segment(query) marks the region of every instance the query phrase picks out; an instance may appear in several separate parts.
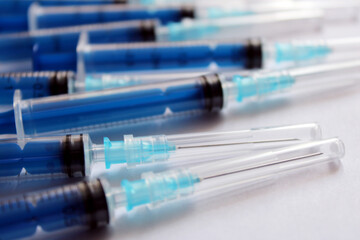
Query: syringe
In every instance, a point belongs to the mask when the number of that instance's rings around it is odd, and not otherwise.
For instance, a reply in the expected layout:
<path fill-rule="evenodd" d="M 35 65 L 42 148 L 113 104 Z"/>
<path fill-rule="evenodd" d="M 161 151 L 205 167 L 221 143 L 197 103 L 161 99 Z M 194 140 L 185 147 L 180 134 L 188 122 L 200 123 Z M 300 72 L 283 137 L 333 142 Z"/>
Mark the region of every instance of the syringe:
<path fill-rule="evenodd" d="M 32 3 L 35 3 L 41 6 L 47 7 L 56 6 L 65 6 L 88 5 L 118 4 L 143 5 L 152 6 L 155 4 L 165 4 L 165 2 L 158 1 L 138 0 L 1 0 L 0 17 L 0 33 L 28 31 L 28 11 Z M 173 4 L 173 1 L 166 4 Z M 185 0 L 183 3 L 187 3 Z M 179 1 L 178 4 L 182 4 Z"/>
<path fill-rule="evenodd" d="M 179 29 L 178 27 L 174 31 L 168 27 L 164 26 L 160 26 L 155 22 L 149 21 L 136 24 L 126 23 L 100 24 L 92 26 L 84 26 L 46 30 L 39 30 L 29 33 L 13 34 L 0 36 L 0 71 L 4 72 L 13 71 L 65 70 L 76 69 L 76 46 L 80 31 L 87 33 L 86 44 L 91 43 L 101 43 L 143 41 L 155 41 L 168 40 L 168 33 L 176 35 Z M 196 39 L 222 39 L 225 35 L 243 37 L 263 37 L 278 36 L 284 34 L 298 34 L 306 32 L 312 32 L 318 30 L 321 24 L 321 13 L 319 11 L 282 13 L 252 16 L 248 18 L 232 18 L 225 21 L 221 19 L 215 19 L 211 21 L 194 21 L 190 25 L 184 21 L 183 31 L 188 31 L 187 40 Z M 19 60 L 27 60 L 26 65 Z M 199 31 L 200 26 L 203 26 L 203 30 Z M 263 30 L 271 28 L 272 31 Z M 190 33 L 194 32 L 202 35 Z M 241 28 L 241 31 L 235 30 Z"/>
<path fill-rule="evenodd" d="M 195 133 L 191 134 L 167 135 L 158 135 L 133 138 L 133 135 L 125 135 L 123 141 L 111 141 L 105 137 L 103 144 L 93 144 L 88 134 L 25 139 L 25 141 L 9 140 L 0 141 L 0 177 L 27 175 L 50 174 L 66 175 L 70 177 L 83 176 L 90 176 L 94 163 L 104 163 L 107 169 L 114 164 L 124 164 L 128 167 L 152 163 L 167 163 L 184 165 L 211 161 L 272 149 L 298 144 L 309 141 L 321 139 L 321 128 L 316 124 L 302 124 L 268 128 L 262 128 L 239 131 Z"/>
<path fill-rule="evenodd" d="M 203 39 L 221 39 L 233 37 L 274 37 L 279 38 L 290 35 L 297 36 L 301 34 L 319 32 L 323 26 L 323 11 L 319 10 L 299 10 L 297 11 L 288 11 L 269 13 L 251 15 L 247 15 L 240 17 L 216 18 L 212 19 L 203 19 L 197 20 L 185 19 L 180 22 L 175 23 L 171 23 L 164 27 L 160 27 L 155 30 L 156 41 L 179 41 Z"/>
<path fill-rule="evenodd" d="M 70 26 L 87 24 L 102 23 L 117 21 L 139 20 L 148 19 L 158 19 L 163 25 L 171 22 L 178 22 L 185 18 L 195 18 L 193 7 L 181 6 L 162 6 L 150 7 L 138 5 L 121 5 L 117 4 L 111 5 L 106 5 L 58 7 L 43 7 L 37 4 L 33 4 L 29 10 L 29 29 L 34 30 L 48 28 L 53 28 Z"/>
<path fill-rule="evenodd" d="M 228 192 L 277 180 L 281 176 L 295 170 L 312 167 L 316 165 L 337 163 L 344 154 L 344 147 L 341 141 L 335 138 L 292 146 L 244 158 L 239 157 L 217 162 L 195 166 L 188 168 L 162 172 L 157 174 L 146 174 L 139 180 L 132 181 L 122 180 L 121 187 L 109 184 L 103 179 L 83 182 L 26 194 L 21 196 L 3 199 L 0 203 L 0 233 L 2 238 L 10 238 L 30 236 L 34 234 L 38 226 L 48 232 L 78 226 L 88 226 L 93 227 L 106 224 L 117 217 L 119 211 L 125 208 L 129 211 L 136 207 L 144 205 L 153 205 L 194 195 L 194 197 L 204 194 L 213 194 L 219 197 Z"/>
<path fill-rule="evenodd" d="M 329 56 L 346 53 L 358 57 L 356 50 L 360 48 L 360 37 L 354 37 L 352 38 L 303 40 L 271 43 L 272 42 L 262 42 L 257 39 L 250 39 L 246 41 L 236 40 L 202 41 L 194 41 L 159 43 L 103 44 L 92 45 L 86 43 L 86 39 L 82 38 L 79 42 L 77 50 L 78 54 L 78 77 L 83 80 L 86 75 L 115 72 L 113 73 L 156 70 L 159 71 L 163 70 L 196 69 L 247 69 L 267 67 L 267 68 L 308 63 L 314 63 L 314 61 L 322 60 Z"/>
<path fill-rule="evenodd" d="M 334 63 L 294 69 L 286 71 L 260 72 L 245 76 L 235 74 L 231 76 L 225 76 L 214 74 L 176 81 L 148 84 L 83 93 L 78 93 L 33 99 L 22 100 L 20 91 L 16 90 L 14 97 L 14 109 L 2 112 L 0 118 L 0 125 L 1 133 L 16 133 L 20 139 L 31 136 L 53 133 L 70 133 L 87 131 L 91 129 L 109 127 L 127 123 L 135 123 L 145 120 L 153 120 L 171 115 L 175 116 L 187 113 L 217 112 L 226 107 L 228 103 L 244 102 L 248 100 L 260 101 L 266 96 L 281 93 L 285 90 L 293 88 L 293 93 L 318 89 L 325 90 L 335 82 L 338 87 L 350 83 L 345 79 L 358 81 L 360 61 L 351 61 L 347 62 Z"/>
<path fill-rule="evenodd" d="M 186 9 L 186 17 L 197 19 L 214 19 L 228 17 L 235 17 L 260 14 L 285 11 L 311 11 L 315 9 L 320 9 L 324 11 L 324 21 L 331 23 L 337 23 L 342 20 L 351 21 L 357 21 L 360 13 L 360 4 L 355 1 L 337 2 L 339 1 L 327 1 L 326 3 L 309 1 L 293 2 L 286 2 L 272 1 L 269 3 L 247 3 L 235 1 L 233 2 L 218 4 L 220 3 L 196 4 L 188 4 L 182 9 Z M 108 21 L 114 21 L 114 17 L 110 17 L 112 13 L 116 12 L 116 7 L 120 10 L 119 14 L 123 14 L 120 9 L 128 9 L 129 13 L 135 6 L 101 6 L 85 7 L 81 6 L 75 7 L 51 8 L 48 7 L 44 8 L 37 5 L 31 7 L 29 12 L 30 28 L 32 30 L 44 28 L 59 27 Z M 155 10 L 161 5 L 148 6 L 150 7 L 143 6 L 139 8 L 144 9 L 143 16 L 149 18 L 147 11 L 148 9 Z M 133 19 L 139 19 L 142 15 L 138 14 Z M 171 5 L 176 8 L 181 8 L 180 5 Z M 81 18 L 74 18 L 75 15 Z M 118 20 L 123 20 L 118 16 Z M 150 16 L 152 19 L 156 16 Z"/>
<path fill-rule="evenodd" d="M 51 7 L 42 8 L 37 5 L 33 5 L 30 9 L 29 14 L 29 19 L 30 29 L 33 30 L 44 28 L 58 27 L 115 21 L 128 20 L 151 19 L 157 19 L 164 24 L 169 23 L 168 28 L 164 27 L 158 30 L 156 34 L 159 40 L 185 40 L 179 38 L 178 34 L 182 34 L 187 32 L 187 39 L 193 39 L 190 34 L 200 30 L 203 34 L 210 35 L 215 32 L 223 38 L 226 28 L 229 29 L 225 32 L 234 34 L 234 29 L 241 27 L 250 32 L 249 27 L 253 28 L 261 24 L 269 24 L 269 27 L 276 27 L 275 31 L 279 31 L 284 27 L 297 29 L 292 31 L 295 32 L 301 30 L 313 31 L 314 27 L 318 29 L 322 22 L 323 11 L 314 9 L 310 10 L 303 10 L 263 13 L 248 15 L 233 16 L 226 18 L 214 18 L 198 15 L 196 7 L 187 5 L 183 6 L 163 6 L 155 7 L 110 5 L 92 6 L 62 7 L 51 8 Z M 263 27 L 262 29 L 256 29 L 257 32 L 266 31 Z M 284 23 L 285 20 L 292 21 L 288 24 Z M 282 26 L 277 28 L 275 23 Z"/>
<path fill-rule="evenodd" d="M 30 71 L 44 68 L 41 64 L 42 61 L 47 63 L 47 67 L 54 70 L 61 69 L 72 70 L 76 70 L 76 49 L 81 32 L 86 32 L 88 37 L 87 40 L 93 44 L 106 43 L 137 42 L 150 41 L 154 40 L 153 30 L 154 26 L 158 25 L 158 22 L 154 20 L 144 20 L 142 21 L 129 21 L 108 23 L 102 24 L 86 25 L 75 27 L 70 27 L 47 30 L 38 30 L 36 31 L 2 35 L 0 37 L 0 72 L 13 71 Z"/>
<path fill-rule="evenodd" d="M 216 41 L 197 41 L 177 43 L 159 43 L 120 45 L 109 45 L 89 46 L 83 43 L 78 46 L 79 64 L 77 78 L 72 72 L 43 72 L 9 73 L 0 74 L 0 104 L 7 104 L 12 103 L 14 90 L 18 89 L 22 90 L 23 99 L 69 93 L 97 90 L 141 84 L 141 78 L 129 76 L 103 75 L 105 71 L 110 73 L 123 71 L 146 70 L 188 69 L 214 71 L 214 65 L 221 69 L 232 69 L 245 68 L 249 69 L 262 67 L 269 68 L 277 66 L 306 63 L 332 58 L 337 59 L 342 54 L 346 54 L 356 56 L 356 49 L 360 49 L 360 38 L 342 38 L 340 39 L 328 39 L 280 42 L 261 42 L 256 39 L 251 39 L 247 41 L 222 40 Z M 43 41 L 36 40 L 39 49 L 49 53 L 37 55 L 33 58 L 35 68 L 73 68 L 75 57 L 70 45 L 61 49 L 42 46 Z M 154 22 L 137 22 L 111 25 L 108 32 L 106 29 L 90 31 L 89 37 L 93 43 L 101 40 L 94 36 L 104 35 L 103 41 L 119 41 L 129 39 L 126 32 L 132 32 L 139 26 L 151 26 Z M 61 57 L 61 61 L 54 61 L 57 51 Z M 49 42 L 53 43 L 57 38 L 53 36 L 48 38 Z M 143 40 L 147 36 L 143 27 Z M 70 56 L 64 58 L 65 54 Z M 58 39 L 62 39 L 61 34 Z M 72 55 L 74 60 L 70 60 Z"/>
<path fill-rule="evenodd" d="M 251 39 L 246 42 L 224 40 L 220 41 L 197 41 L 173 43 L 147 43 L 92 45 L 88 45 L 81 41 L 78 50 L 78 68 L 77 81 L 74 85 L 75 88 L 89 90 L 97 90 L 116 87 L 120 87 L 152 82 L 157 80 L 139 75 L 139 69 L 145 74 L 165 73 L 169 74 L 176 70 L 204 70 L 213 72 L 219 69 L 233 71 L 238 68 L 264 68 L 268 69 L 312 64 L 322 62 L 333 62 L 334 60 L 355 59 L 359 57 L 360 37 L 351 37 L 349 38 L 339 38 L 317 39 L 268 42 Z"/>
<path fill-rule="evenodd" d="M 18 89 L 22 90 L 23 99 L 94 90 L 140 84 L 132 78 L 125 81 L 115 77 L 105 80 L 92 74 L 98 75 L 105 71 L 121 71 L 153 69 L 207 68 L 216 64 L 220 67 L 253 68 L 259 68 L 271 62 L 271 65 L 280 64 L 284 62 L 300 62 L 323 57 L 337 50 L 333 48 L 331 44 L 323 44 L 323 41 L 307 42 L 301 42 L 297 44 L 279 42 L 274 44 L 268 43 L 261 43 L 255 39 L 247 41 L 199 41 L 195 42 L 128 45 L 124 46 L 116 45 L 97 48 L 93 45 L 88 49 L 85 45 L 78 46 L 79 68 L 77 79 L 73 72 L 52 72 L 0 73 L 0 104 L 7 104 L 12 103 L 14 90 Z M 26 35 L 21 38 L 12 39 L 8 37 L 2 46 L 6 48 L 9 44 L 18 51 L 5 52 L 0 55 L 8 61 L 12 56 L 21 57 L 15 53 L 21 52 L 22 57 L 28 58 L 33 55 L 33 68 L 58 69 L 74 69 L 76 58 L 75 54 L 76 44 L 68 39 L 76 39 L 79 34 L 76 29 L 73 33 L 66 31 L 55 34 L 47 35 L 37 34 L 33 36 Z M 109 25 L 108 28 L 89 30 L 89 37 L 92 42 L 107 41 L 112 42 L 117 41 L 128 40 L 133 35 L 126 32 L 132 32 L 140 26 L 150 26 L 144 23 L 154 24 L 154 22 L 137 22 Z M 70 42 L 60 48 L 54 43 L 58 41 Z M 33 45 L 37 46 L 37 53 L 33 54 L 31 50 Z M 145 28 L 143 28 L 143 39 L 146 39 Z M 356 44 L 351 44 L 349 48 L 353 50 Z"/>
<path fill-rule="evenodd" d="M 110 4 L 121 3 L 121 0 L 1 0 L 0 17 L 0 33 L 13 32 L 28 31 L 28 18 L 27 16 L 30 5 L 35 2 L 43 6 L 63 6 L 86 5 L 91 5 Z"/>

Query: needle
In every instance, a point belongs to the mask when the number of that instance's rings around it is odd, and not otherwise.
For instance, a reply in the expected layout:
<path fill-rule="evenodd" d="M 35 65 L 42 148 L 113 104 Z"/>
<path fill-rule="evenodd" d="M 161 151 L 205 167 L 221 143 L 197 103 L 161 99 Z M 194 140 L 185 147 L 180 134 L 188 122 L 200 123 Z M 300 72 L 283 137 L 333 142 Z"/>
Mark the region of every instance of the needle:
<path fill-rule="evenodd" d="M 237 145 L 248 144 L 268 143 L 275 142 L 299 141 L 300 139 L 295 138 L 292 138 L 288 139 L 282 139 L 270 140 L 256 141 L 250 142 L 252 141 L 244 142 L 227 143 L 221 144 L 214 144 L 202 145 L 184 146 L 178 146 L 177 149 L 187 149 L 191 148 L 208 147 L 225 146 Z"/>
<path fill-rule="evenodd" d="M 243 169 L 235 171 L 225 173 L 221 174 L 204 177 L 202 180 L 214 178 L 228 175 L 245 171 L 257 169 L 266 166 L 272 166 L 281 163 L 291 162 L 297 160 L 303 159 L 311 157 L 319 156 L 323 154 L 324 153 L 318 152 L 320 153 L 315 153 L 298 157 L 292 158 L 287 159 L 276 162 L 271 163 L 266 165 L 259 165 L 252 167 L 247 167 Z"/>

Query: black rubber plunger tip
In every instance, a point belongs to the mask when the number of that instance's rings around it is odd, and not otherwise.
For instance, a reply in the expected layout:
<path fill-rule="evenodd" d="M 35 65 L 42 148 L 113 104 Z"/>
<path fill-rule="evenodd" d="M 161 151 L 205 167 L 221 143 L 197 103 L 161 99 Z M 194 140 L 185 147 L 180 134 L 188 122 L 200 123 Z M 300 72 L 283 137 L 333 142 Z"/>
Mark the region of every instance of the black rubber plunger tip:
<path fill-rule="evenodd" d="M 250 39 L 249 41 L 248 39 L 246 50 L 246 59 L 247 57 L 246 66 L 244 66 L 248 69 L 255 69 L 262 68 L 263 64 L 263 61 L 262 44 L 260 39 Z"/>
<path fill-rule="evenodd" d="M 50 80 L 49 79 L 50 83 L 49 85 L 50 87 L 50 91 L 51 95 L 67 94 L 69 89 L 68 88 L 68 84 L 70 79 L 74 77 L 74 73 L 70 71 L 58 71 L 60 72 L 55 72 L 51 73 Z"/>

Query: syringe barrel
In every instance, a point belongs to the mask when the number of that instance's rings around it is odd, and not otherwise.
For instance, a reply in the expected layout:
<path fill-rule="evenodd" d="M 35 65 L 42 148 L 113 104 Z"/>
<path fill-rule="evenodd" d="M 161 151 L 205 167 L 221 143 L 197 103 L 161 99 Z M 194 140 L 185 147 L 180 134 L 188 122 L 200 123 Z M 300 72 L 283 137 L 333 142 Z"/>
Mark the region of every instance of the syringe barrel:
<path fill-rule="evenodd" d="M 49 232 L 77 226 L 82 226 L 95 227 L 99 225 L 103 225 L 109 223 L 109 216 L 106 198 L 102 184 L 98 179 L 92 182 L 87 182 L 83 181 L 78 183 L 40 191 L 36 192 L 28 193 L 18 196 L 0 199 L 0 237 L 5 239 L 27 237 L 33 235 L 36 231 L 36 229 L 39 225 L 43 231 Z"/>
<path fill-rule="evenodd" d="M 28 139 L 19 142 L 15 139 L 5 140 L 0 141 L 0 177 L 31 175 L 48 174 L 60 174 L 71 177 L 85 176 L 88 172 L 89 164 L 85 159 L 85 150 L 89 140 L 88 135 L 69 135 L 65 136 L 61 136 L 47 137 Z"/>
<path fill-rule="evenodd" d="M 53 71 L 49 72 L 43 72 L 5 73 L 0 73 L 0 104 L 12 104 L 14 92 L 16 89 L 20 89 L 22 91 L 22 95 L 24 99 L 35 98 L 68 93 L 68 83 L 74 81 L 74 72 L 58 72 Z"/>
<path fill-rule="evenodd" d="M 80 32 L 86 32 L 88 42 L 94 44 L 133 42 L 140 42 L 155 41 L 155 29 L 159 22 L 155 20 L 142 20 L 140 21 L 129 21 L 79 26 L 81 27 L 68 27 L 63 29 L 79 28 L 75 33 L 64 33 L 57 36 L 54 36 L 60 38 L 54 41 L 54 37 L 46 36 L 38 39 L 33 50 L 33 56 L 32 61 L 34 70 L 76 70 L 76 63 L 77 58 L 76 53 L 76 47 L 80 45 L 79 40 Z M 46 30 L 38 30 L 37 32 L 42 32 Z M 57 30 L 48 30 L 56 32 Z M 60 48 L 58 42 L 61 42 Z"/>
<path fill-rule="evenodd" d="M 219 67 L 223 67 L 250 68 L 260 68 L 262 65 L 262 58 L 261 43 L 255 39 L 246 41 L 241 40 L 203 41 L 192 41 L 172 43 L 150 43 L 87 45 L 83 48 L 78 49 L 78 65 L 83 67 L 84 75 L 95 73 L 118 72 L 129 72 L 145 70 L 196 69 L 202 69 L 210 67 L 211 64 L 215 64 Z"/>
<path fill-rule="evenodd" d="M 223 106 L 223 95 L 221 82 L 217 75 L 212 75 L 207 77 L 200 77 L 163 83 L 136 86 L 124 88 L 120 88 L 84 93 L 79 93 L 34 99 L 25 100 L 21 100 L 21 92 L 15 92 L 14 105 L 15 116 L 19 137 L 26 135 L 30 136 L 53 132 L 62 133 L 78 132 L 87 129 L 112 126 L 116 124 L 152 117 L 198 111 L 219 111 Z"/>
<path fill-rule="evenodd" d="M 19 62 L 18 71 L 23 71 L 23 61 L 31 62 L 31 70 L 76 70 L 76 49 L 79 38 L 81 32 L 86 32 L 88 36 L 88 41 L 95 44 L 102 43 L 129 42 L 134 42 L 151 41 L 155 39 L 155 28 L 159 23 L 155 20 L 145 20 L 143 21 L 129 21 L 109 23 L 88 25 L 62 28 L 45 30 L 37 30 L 30 32 L 26 32 L 15 34 L 5 34 L 0 37 L 0 62 L 5 65 L 5 63 Z M 6 71 L 5 67 L 0 66 L 0 71 Z"/>
<path fill-rule="evenodd" d="M 80 91 L 90 91 L 108 89 L 108 88 L 123 87 L 147 83 L 151 83 L 182 79 L 208 74 L 212 70 L 206 70 L 200 71 L 183 71 L 167 72 L 157 73 L 153 71 L 147 72 L 141 72 L 133 74 L 118 74 L 114 73 L 104 74 L 101 73 L 97 74 L 96 73 L 83 76 L 77 76 L 80 82 L 75 87 Z"/>
<path fill-rule="evenodd" d="M 30 29 L 33 30 L 47 28 L 54 28 L 68 26 L 80 25 L 98 23 L 102 23 L 120 21 L 150 19 L 157 19 L 164 24 L 171 22 L 177 22 L 184 18 L 194 17 L 194 9 L 190 8 L 176 7 L 167 6 L 153 8 L 137 5 L 139 6 L 130 6 L 114 4 L 115 5 L 89 6 L 54 7 L 48 7 L 44 8 L 38 5 L 33 5 L 30 9 L 29 13 L 30 25 Z"/>

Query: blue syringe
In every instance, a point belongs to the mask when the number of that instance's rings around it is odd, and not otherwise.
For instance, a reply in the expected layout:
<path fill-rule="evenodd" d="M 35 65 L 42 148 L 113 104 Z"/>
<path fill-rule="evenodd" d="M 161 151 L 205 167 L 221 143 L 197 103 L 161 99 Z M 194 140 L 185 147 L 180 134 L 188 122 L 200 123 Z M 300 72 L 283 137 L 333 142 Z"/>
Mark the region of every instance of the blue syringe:
<path fill-rule="evenodd" d="M 191 134 L 165 135 L 159 135 L 140 137 L 133 137 L 133 135 L 125 135 L 123 141 L 111 141 L 105 137 L 103 144 L 93 144 L 88 134 L 33 138 L 20 141 L 13 139 L 0 141 L 0 177 L 31 175 L 48 174 L 66 175 L 70 177 L 83 176 L 89 176 L 95 163 L 104 163 L 107 169 L 114 164 L 123 164 L 127 167 L 153 163 L 168 163 L 167 168 L 179 165 L 187 165 L 202 162 L 208 162 L 246 154 L 257 151 L 263 151 L 298 144 L 309 141 L 321 139 L 321 128 L 316 124 L 302 124 L 286 126 L 254 129 L 239 131 L 195 133 Z"/>
<path fill-rule="evenodd" d="M 75 69 L 76 65 L 75 47 L 80 32 L 88 32 L 87 38 L 90 43 L 100 43 L 144 41 L 181 40 L 176 38 L 180 36 L 187 40 L 196 39 L 222 39 L 225 35 L 243 37 L 261 37 L 278 36 L 284 34 L 301 33 L 318 30 L 321 24 L 321 12 L 317 11 L 311 11 L 309 12 L 288 12 L 227 19 L 225 21 L 221 19 L 215 19 L 211 21 L 193 21 L 190 25 L 186 22 L 181 23 L 178 27 L 172 27 L 160 26 L 155 22 L 151 21 L 138 24 L 125 23 L 122 25 L 119 23 L 79 27 L 48 30 L 40 30 L 29 33 L 13 34 L 0 36 L 0 71 L 29 71 L 52 70 L 68 70 Z M 28 60 L 26 65 L 20 60 Z M 71 45 L 71 49 L 65 48 Z M 199 28 L 204 29 L 199 32 Z M 241 31 L 233 31 L 240 29 L 241 27 Z M 268 31 L 269 27 L 273 31 Z M 183 32 L 178 32 L 181 28 Z"/>
<path fill-rule="evenodd" d="M 87 24 L 102 23 L 118 21 L 138 20 L 149 19 L 158 19 L 163 25 L 171 22 L 178 22 L 185 18 L 194 18 L 194 8 L 186 6 L 162 6 L 150 7 L 138 5 L 121 5 L 117 4 L 111 5 L 86 6 L 56 7 L 43 7 L 37 4 L 33 4 L 29 10 L 29 29 L 34 30 L 46 28 L 53 28 L 70 26 Z"/>
<path fill-rule="evenodd" d="M 63 69 L 70 70 L 76 70 L 76 49 L 81 32 L 86 32 L 88 37 L 88 41 L 94 44 L 105 43 L 136 42 L 150 41 L 154 40 L 153 29 L 159 23 L 154 20 L 145 20 L 141 21 L 115 22 L 111 23 L 88 25 L 47 30 L 40 30 L 15 34 L 0 35 L 0 72 L 13 71 L 30 71 L 45 68 L 40 63 L 46 62 L 46 67 L 53 70 Z"/>
<path fill-rule="evenodd" d="M 154 120 L 160 117 L 174 116 L 186 113 L 200 113 L 218 111 L 224 108 L 230 103 L 236 103 L 250 101 L 260 101 L 266 96 L 279 94 L 288 89 L 293 89 L 292 94 L 299 92 L 307 92 L 317 89 L 325 89 L 335 83 L 339 86 L 350 83 L 346 80 L 354 80 L 358 82 L 360 61 L 347 61 L 349 62 L 332 63 L 315 66 L 291 69 L 287 71 L 278 71 L 254 73 L 248 76 L 236 74 L 229 76 L 213 74 L 188 79 L 148 84 L 83 93 L 78 93 L 33 99 L 22 100 L 20 90 L 15 92 L 13 109 L 1 113 L 0 120 L 1 133 L 17 133 L 20 139 L 29 136 L 53 133 L 71 133 L 98 128 L 110 127 L 118 124 L 133 123 L 144 120 Z"/>
<path fill-rule="evenodd" d="M 269 27 L 274 27 L 273 31 L 279 32 L 285 28 L 297 28 L 292 32 L 294 33 L 300 29 L 304 31 L 313 31 L 315 24 L 317 29 L 321 26 L 323 19 L 323 11 L 314 9 L 310 10 L 304 10 L 273 12 L 248 15 L 233 16 L 226 18 L 214 18 L 203 16 L 200 18 L 196 12 L 196 8 L 192 6 L 167 6 L 155 7 L 133 6 L 124 6 L 118 5 L 110 6 L 106 5 L 100 6 L 85 6 L 53 8 L 43 8 L 35 5 L 30 8 L 29 19 L 30 29 L 33 30 L 44 28 L 61 27 L 84 24 L 98 23 L 114 21 L 148 19 L 157 19 L 164 24 L 168 23 L 167 28 L 165 26 L 157 31 L 157 39 L 162 40 L 184 40 L 184 37 L 188 39 L 194 39 L 190 35 L 199 31 L 207 35 L 215 34 L 224 37 L 224 33 L 233 34 L 235 29 L 240 27 L 247 31 L 263 31 L 272 32 L 266 28 L 256 29 L 246 29 L 250 27 L 253 28 L 261 24 L 269 24 Z M 182 36 L 178 36 L 187 32 L 187 36 Z M 275 27 L 274 22 L 281 26 Z M 287 25 L 286 21 L 291 21 Z"/>
<path fill-rule="evenodd" d="M 275 1 L 259 3 L 247 3 L 235 1 L 227 3 L 211 3 L 196 5 L 198 4 L 187 4 L 180 7 L 182 5 L 171 5 L 175 8 L 182 9 L 184 17 L 198 19 L 214 19 L 228 17 L 235 17 L 260 14 L 285 11 L 311 11 L 315 9 L 321 9 L 324 13 L 324 21 L 332 23 L 337 23 L 344 20 L 349 21 L 357 21 L 360 11 L 358 2 L 354 1 L 339 2 L 337 1 L 328 1 L 325 3 L 309 1 L 293 2 L 277 2 Z M 31 7 L 29 12 L 30 26 L 31 30 L 46 28 L 59 27 L 82 24 L 109 21 L 128 19 L 151 18 L 157 17 L 150 15 L 149 8 L 153 11 L 164 5 L 132 6 L 102 6 L 84 7 L 82 6 L 74 7 L 52 8 L 36 5 Z M 143 9 L 142 13 L 135 16 L 130 13 L 136 9 Z M 122 13 L 126 8 L 127 14 Z M 119 14 L 115 17 L 115 13 Z M 165 22 L 172 22 L 167 20 Z"/>
<path fill-rule="evenodd" d="M 146 5 L 150 6 L 158 3 L 148 1 L 140 0 L 0 0 L 0 33 L 15 32 L 28 31 L 28 11 L 31 5 L 31 4 L 35 3 L 41 6 L 47 7 L 56 6 L 66 6 L 89 5 L 117 4 Z M 164 4 L 164 2 L 159 4 Z"/>
<path fill-rule="evenodd" d="M 133 70 L 159 70 L 188 69 L 212 71 L 219 69 L 259 68 L 263 67 L 268 68 L 298 64 L 312 63 L 319 60 L 341 59 L 341 55 L 357 57 L 356 49 L 360 49 L 360 38 L 350 38 L 309 40 L 305 40 L 285 42 L 261 42 L 256 39 L 251 39 L 247 41 L 224 40 L 214 41 L 197 41 L 177 43 L 159 43 L 120 45 L 87 45 L 83 43 L 78 45 L 79 67 L 77 76 L 70 72 L 44 72 L 10 73 L 0 74 L 0 104 L 7 104 L 12 103 L 14 90 L 18 89 L 22 90 L 24 99 L 61 94 L 97 90 L 134 85 L 149 82 L 140 78 L 130 76 L 117 76 L 103 73 L 136 72 Z M 75 57 L 71 51 L 71 45 L 62 47 L 64 49 L 55 48 L 55 36 L 42 39 L 33 37 L 36 44 L 41 44 L 48 42 L 48 47 L 39 47 L 50 53 L 37 55 L 33 57 L 34 64 L 40 68 L 69 68 L 74 65 Z M 89 37 L 93 43 L 101 40 L 96 37 L 103 33 L 105 38 L 101 41 L 119 41 L 130 38 L 132 33 L 140 26 L 151 26 L 156 22 L 135 22 L 110 26 L 112 33 L 106 29 L 90 31 Z M 55 61 L 57 55 L 62 56 L 61 61 Z M 61 40 L 63 35 L 59 35 L 58 39 Z M 144 31 L 143 38 L 148 35 Z M 68 32 L 65 36 L 71 36 Z M 68 60 L 64 66 L 64 60 Z M 75 43 L 72 46 L 75 50 Z"/>
<path fill-rule="evenodd" d="M 192 195 L 197 196 L 214 194 L 220 197 L 229 192 L 268 182 L 274 181 L 285 174 L 298 169 L 313 167 L 320 164 L 330 164 L 337 163 L 344 154 L 344 147 L 341 141 L 335 138 L 296 145 L 248 157 L 238 157 L 217 162 L 199 165 L 187 168 L 163 172 L 156 174 L 146 174 L 141 179 L 133 181 L 122 180 L 120 187 L 115 184 L 109 184 L 105 179 L 89 181 L 85 181 L 78 183 L 26 194 L 17 197 L 7 198 L 0 200 L 0 234 L 2 238 L 10 238 L 30 236 L 34 234 L 38 226 L 48 232 L 78 226 L 87 226 L 94 227 L 108 223 L 117 217 L 121 210 L 125 208 L 129 211 L 137 207 L 145 205 L 153 205 L 177 199 L 188 197 Z"/>
<path fill-rule="evenodd" d="M 249 69 L 254 68 L 265 68 L 269 69 L 312 64 L 322 62 L 330 62 L 342 60 L 356 59 L 360 56 L 356 50 L 360 50 L 360 37 L 351 37 L 349 38 L 339 38 L 281 41 L 274 43 L 252 39 L 246 43 L 232 40 L 212 41 L 193 41 L 177 43 L 152 43 L 89 45 L 81 40 L 78 49 L 78 64 L 77 83 L 78 89 L 95 90 L 154 82 L 156 78 L 161 78 L 155 74 L 163 75 L 174 73 L 174 70 L 199 70 L 213 72 L 220 69 L 233 71 L 239 68 Z M 144 76 L 154 74 L 153 78 Z"/>
<path fill-rule="evenodd" d="M 327 40 L 325 39 L 305 41 L 281 42 L 270 43 L 266 42 L 262 42 L 257 39 L 250 39 L 246 41 L 236 40 L 202 41 L 193 41 L 162 43 L 140 43 L 118 44 L 99 44 L 95 45 L 87 44 L 85 37 L 80 40 L 77 50 L 78 54 L 78 77 L 83 79 L 87 75 L 114 72 L 112 73 L 156 70 L 205 69 L 233 68 L 247 69 L 278 66 L 281 64 L 296 64 L 310 62 L 324 58 L 335 53 L 339 53 L 344 52 L 344 46 L 348 52 L 352 51 L 360 46 L 360 38 Z"/>

